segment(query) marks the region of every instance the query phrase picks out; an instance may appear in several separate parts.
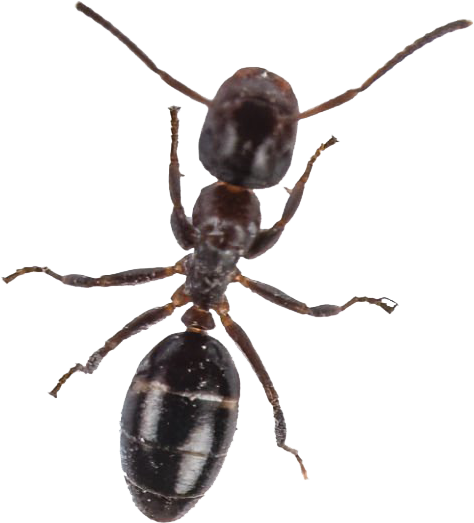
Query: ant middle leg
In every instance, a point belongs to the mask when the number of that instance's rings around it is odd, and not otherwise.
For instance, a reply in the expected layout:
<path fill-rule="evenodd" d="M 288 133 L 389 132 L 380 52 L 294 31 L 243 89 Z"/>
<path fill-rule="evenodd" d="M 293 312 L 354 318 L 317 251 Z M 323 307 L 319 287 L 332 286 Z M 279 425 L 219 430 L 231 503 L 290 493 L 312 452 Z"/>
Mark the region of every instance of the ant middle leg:
<path fill-rule="evenodd" d="M 234 281 L 236 281 L 260 296 L 280 306 L 301 314 L 305 314 L 317 317 L 323 317 L 337 315 L 356 303 L 365 302 L 379 306 L 389 314 L 393 312 L 398 304 L 392 300 L 385 297 L 381 298 L 355 297 L 350 300 L 345 304 L 341 306 L 327 304 L 311 307 L 295 299 L 276 288 L 267 284 L 250 279 L 241 274 L 237 274 Z"/>
<path fill-rule="evenodd" d="M 189 297 L 184 292 L 184 287 L 182 286 L 172 295 L 172 301 L 164 306 L 151 309 L 141 314 L 126 325 L 114 335 L 105 342 L 104 346 L 99 349 L 92 354 L 85 365 L 79 364 L 75 365 L 59 379 L 57 384 L 50 393 L 53 397 L 57 397 L 57 394 L 66 381 L 76 372 L 82 372 L 86 374 L 91 374 L 96 370 L 103 359 L 106 355 L 117 347 L 121 342 L 161 321 L 172 314 L 176 308 L 184 305 L 190 301 Z"/>
<path fill-rule="evenodd" d="M 60 281 L 64 284 L 73 286 L 86 288 L 98 286 L 103 287 L 141 284 L 165 278 L 177 274 L 184 274 L 183 261 L 182 259 L 173 266 L 167 267 L 147 268 L 129 270 L 109 275 L 104 275 L 96 278 L 78 274 L 60 275 L 56 273 L 47 267 L 40 267 L 36 266 L 19 269 L 14 273 L 2 279 L 8 284 L 19 276 L 33 272 L 37 272 L 44 273 Z"/>
<path fill-rule="evenodd" d="M 324 150 L 337 143 L 337 139 L 333 136 L 330 140 L 320 146 L 309 160 L 305 171 L 296 184 L 293 189 L 288 191 L 290 195 L 285 206 L 281 219 L 277 222 L 269 229 L 259 231 L 256 238 L 245 257 L 251 259 L 261 255 L 275 245 L 279 239 L 288 223 L 292 218 L 296 212 L 300 204 L 304 191 L 306 183 L 308 180 L 314 164 L 316 160 Z"/>
<path fill-rule="evenodd" d="M 286 422 L 279 402 L 279 398 L 269 375 L 265 368 L 263 363 L 244 330 L 236 323 L 232 319 L 228 313 L 228 304 L 226 299 L 221 305 L 215 308 L 221 320 L 224 327 L 228 334 L 247 358 L 263 387 L 269 401 L 273 408 L 273 412 L 275 424 L 275 433 L 277 445 L 281 448 L 294 455 L 300 466 L 304 479 L 308 479 L 307 472 L 297 450 L 286 445 Z"/>

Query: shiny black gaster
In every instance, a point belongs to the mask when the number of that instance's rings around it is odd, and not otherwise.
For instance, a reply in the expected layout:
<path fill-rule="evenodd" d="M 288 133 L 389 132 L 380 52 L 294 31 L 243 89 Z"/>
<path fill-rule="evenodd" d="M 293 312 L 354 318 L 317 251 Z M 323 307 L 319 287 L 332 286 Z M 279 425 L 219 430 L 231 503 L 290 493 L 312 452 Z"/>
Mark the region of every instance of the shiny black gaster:
<path fill-rule="evenodd" d="M 122 464 L 131 493 L 137 506 L 149 517 L 158 521 L 172 521 L 187 512 L 199 499 L 213 483 L 222 465 L 236 428 L 240 387 L 238 375 L 229 353 L 221 343 L 204 333 L 186 332 L 169 336 L 158 344 L 142 361 L 129 389 L 122 412 L 121 439 Z"/>

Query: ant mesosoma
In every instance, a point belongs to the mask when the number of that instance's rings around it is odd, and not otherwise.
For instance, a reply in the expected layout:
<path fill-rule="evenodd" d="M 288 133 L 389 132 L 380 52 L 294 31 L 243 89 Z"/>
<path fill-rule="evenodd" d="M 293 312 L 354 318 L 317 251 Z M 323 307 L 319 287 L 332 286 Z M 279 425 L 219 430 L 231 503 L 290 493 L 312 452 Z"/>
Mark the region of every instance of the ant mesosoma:
<path fill-rule="evenodd" d="M 274 246 L 297 210 L 314 163 L 323 151 L 338 141 L 333 137 L 318 148 L 290 194 L 281 218 L 269 229 L 260 229 L 260 206 L 253 189 L 269 188 L 280 182 L 290 166 L 298 121 L 345 103 L 367 88 L 410 54 L 439 37 L 470 25 L 471 21 L 461 20 L 445 25 L 417 40 L 395 56 L 361 85 L 311 109 L 301 112 L 291 86 L 282 78 L 264 69 L 253 67 L 241 69 L 222 84 L 213 101 L 205 98 L 161 70 L 132 42 L 110 23 L 82 3 L 77 3 L 77 9 L 111 32 L 172 88 L 209 107 L 199 141 L 199 157 L 204 166 L 218 181 L 202 190 L 194 207 L 192 220 L 186 216 L 181 201 L 178 147 L 178 107 L 171 107 L 171 160 L 169 170 L 169 187 L 173 206 L 171 225 L 177 241 L 184 250 L 194 250 L 173 266 L 131 270 L 96 278 L 74 274 L 62 276 L 45 267 L 26 267 L 5 278 L 6 284 L 25 273 L 42 272 L 68 285 L 80 287 L 135 285 L 179 274 L 186 276 L 186 281 L 172 296 L 170 303 L 141 314 L 113 336 L 82 365 L 77 364 L 64 374 L 50 394 L 55 397 L 62 386 L 76 372 L 93 373 L 105 356 L 123 341 L 169 316 L 176 308 L 193 303 L 181 318 L 187 331 L 169 336 L 158 344 L 142 361 L 129 389 L 122 412 L 121 457 L 127 483 L 137 506 L 149 518 L 163 522 L 179 519 L 203 496 L 217 476 L 235 432 L 240 388 L 238 373 L 226 348 L 206 333 L 215 326 L 210 310 L 217 313 L 229 335 L 247 358 L 258 377 L 273 408 L 277 445 L 297 458 L 305 479 L 306 471 L 298 452 L 286 444 L 286 425 L 275 388 L 260 358 L 246 334 L 230 316 L 225 291 L 230 283 L 237 282 L 269 301 L 298 313 L 318 317 L 337 315 L 359 301 L 375 304 L 390 314 L 398 304 L 386 298 L 354 297 L 343 306 L 325 305 L 310 307 L 271 286 L 245 277 L 237 268 L 239 258 L 256 258 Z"/>

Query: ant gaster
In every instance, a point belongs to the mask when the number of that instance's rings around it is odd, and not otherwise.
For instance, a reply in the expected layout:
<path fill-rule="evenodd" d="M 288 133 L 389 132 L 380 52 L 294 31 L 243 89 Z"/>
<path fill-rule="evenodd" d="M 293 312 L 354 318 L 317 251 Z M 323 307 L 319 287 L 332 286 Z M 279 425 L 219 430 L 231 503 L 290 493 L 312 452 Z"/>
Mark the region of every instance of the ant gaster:
<path fill-rule="evenodd" d="M 333 137 L 318 148 L 290 194 L 281 218 L 269 229 L 260 229 L 260 204 L 253 190 L 271 187 L 280 182 L 290 166 L 299 121 L 349 101 L 409 55 L 438 37 L 469 26 L 472 22 L 461 20 L 445 25 L 417 40 L 395 56 L 360 86 L 304 112 L 299 112 L 297 100 L 290 85 L 282 78 L 264 69 L 254 67 L 241 69 L 223 83 L 213 100 L 208 100 L 161 70 L 132 42 L 110 23 L 82 3 L 76 8 L 110 31 L 171 87 L 209 107 L 199 141 L 199 157 L 204 166 L 218 181 L 202 190 L 194 207 L 192 220 L 186 216 L 181 201 L 178 147 L 178 107 L 170 107 L 172 136 L 169 184 L 173 209 L 171 219 L 172 230 L 180 246 L 194 251 L 172 266 L 132 270 L 96 278 L 74 274 L 62 276 L 45 267 L 26 267 L 5 278 L 6 284 L 28 272 L 42 272 L 68 285 L 80 287 L 135 285 L 179 274 L 186 275 L 186 281 L 172 296 L 170 303 L 141 314 L 113 336 L 82 365 L 78 363 L 66 373 L 51 392 L 54 397 L 74 372 L 93 373 L 106 355 L 124 340 L 169 316 L 176 308 L 192 303 L 181 319 L 188 330 L 165 338 L 142 361 L 129 389 L 122 412 L 121 455 L 127 483 L 137 506 L 149 518 L 163 522 L 179 519 L 202 497 L 217 476 L 235 432 L 240 387 L 238 373 L 228 352 L 222 344 L 206 333 L 215 326 L 210 310 L 217 312 L 227 332 L 248 359 L 258 377 L 273 408 L 277 445 L 295 456 L 306 479 L 306 470 L 297 451 L 286 445 L 286 425 L 275 388 L 259 356 L 242 328 L 230 318 L 225 292 L 229 283 L 238 282 L 267 300 L 298 313 L 318 317 L 337 315 L 359 301 L 375 304 L 390 314 L 398 304 L 386 298 L 354 297 L 343 306 L 325 305 L 310 307 L 271 286 L 243 276 L 236 267 L 239 257 L 254 258 L 264 253 L 274 245 L 297 210 L 314 163 L 323 151 L 338 141 Z"/>

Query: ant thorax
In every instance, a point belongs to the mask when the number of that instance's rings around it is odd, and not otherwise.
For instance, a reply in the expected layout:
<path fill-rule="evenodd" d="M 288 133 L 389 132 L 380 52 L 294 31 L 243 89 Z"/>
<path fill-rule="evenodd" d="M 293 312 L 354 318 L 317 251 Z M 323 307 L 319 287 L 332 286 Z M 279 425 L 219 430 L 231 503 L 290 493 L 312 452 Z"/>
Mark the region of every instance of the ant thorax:
<path fill-rule="evenodd" d="M 226 289 L 235 275 L 237 261 L 248 252 L 258 233 L 261 219 L 259 202 L 253 191 L 221 182 L 217 182 L 203 189 L 194 207 L 192 220 L 197 233 L 196 243 L 194 252 L 188 259 L 186 266 L 187 277 L 185 289 L 194 303 L 204 309 L 217 305 L 221 302 Z"/>

